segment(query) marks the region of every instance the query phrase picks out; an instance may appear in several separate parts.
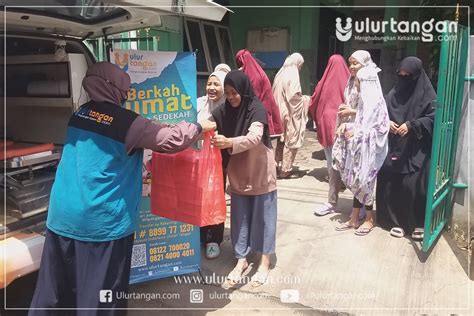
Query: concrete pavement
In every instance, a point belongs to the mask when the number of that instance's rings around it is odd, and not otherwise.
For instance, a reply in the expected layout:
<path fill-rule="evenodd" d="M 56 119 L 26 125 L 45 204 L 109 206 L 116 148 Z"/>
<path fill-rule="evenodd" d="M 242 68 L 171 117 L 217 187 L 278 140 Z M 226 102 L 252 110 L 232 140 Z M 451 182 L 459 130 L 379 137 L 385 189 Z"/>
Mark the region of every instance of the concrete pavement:
<path fill-rule="evenodd" d="M 314 132 L 307 131 L 304 147 L 299 151 L 295 165 L 299 170 L 297 179 L 278 180 L 278 219 L 276 255 L 273 259 L 274 269 L 270 272 L 269 283 L 253 290 L 250 284 L 243 284 L 234 290 L 225 290 L 219 285 L 235 264 L 230 242 L 229 229 L 229 217 L 226 223 L 225 237 L 221 247 L 221 256 L 211 261 L 202 256 L 202 273 L 210 284 L 204 285 L 192 279 L 186 285 L 184 279 L 167 278 L 131 286 L 130 292 L 143 293 L 174 293 L 179 295 L 167 300 L 129 300 L 129 308 L 167 309 L 162 314 L 221 315 L 247 315 L 257 313 L 261 315 L 289 315 L 293 314 L 316 315 L 340 314 L 389 315 L 438 314 L 454 313 L 467 315 L 474 313 L 472 284 L 453 251 L 449 237 L 442 235 L 431 255 L 427 256 L 420 252 L 421 245 L 406 238 L 397 239 L 390 236 L 388 232 L 377 227 L 365 237 L 355 236 L 352 231 L 338 232 L 333 229 L 349 217 L 352 198 L 348 190 L 341 194 L 338 212 L 324 217 L 315 217 L 313 212 L 317 203 L 325 202 L 327 198 L 326 165 L 322 148 L 316 140 Z M 191 290 L 202 290 L 203 303 L 190 303 Z M 128 315 L 145 315 L 151 311 L 129 310 Z M 254 267 L 247 272 L 249 277 L 256 272 L 257 259 L 253 256 Z M 187 276 L 200 277 L 198 273 Z"/>

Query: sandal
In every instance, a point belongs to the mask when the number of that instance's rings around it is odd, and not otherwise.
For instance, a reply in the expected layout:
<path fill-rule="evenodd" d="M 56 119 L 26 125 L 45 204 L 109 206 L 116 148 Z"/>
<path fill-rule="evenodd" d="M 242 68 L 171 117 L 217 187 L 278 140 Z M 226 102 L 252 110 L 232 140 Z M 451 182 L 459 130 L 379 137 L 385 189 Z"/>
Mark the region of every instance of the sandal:
<path fill-rule="evenodd" d="M 240 269 L 237 267 L 236 267 L 227 275 L 226 280 L 227 286 L 228 284 L 231 288 L 232 287 L 239 283 L 245 270 L 248 268 L 248 264 L 241 269 Z"/>
<path fill-rule="evenodd" d="M 415 228 L 412 234 L 412 239 L 418 241 L 422 241 L 424 238 L 424 228 Z"/>
<path fill-rule="evenodd" d="M 364 236 L 368 234 L 373 230 L 375 226 L 370 226 L 372 227 L 359 227 L 354 233 L 355 235 L 360 236 Z"/>
<path fill-rule="evenodd" d="M 403 229 L 399 227 L 393 227 L 390 231 L 390 235 L 397 238 L 401 238 L 405 236 L 405 233 Z"/>
<path fill-rule="evenodd" d="M 349 220 L 348 222 L 343 223 L 342 225 L 335 228 L 336 231 L 345 231 L 353 229 L 357 229 L 358 227 L 358 225 L 352 225 Z"/>
<path fill-rule="evenodd" d="M 314 215 L 319 216 L 324 216 L 328 214 L 333 213 L 335 210 L 335 206 L 329 203 L 324 203 L 320 205 L 319 206 L 314 212 Z"/>
<path fill-rule="evenodd" d="M 211 259 L 218 257 L 220 255 L 220 251 L 219 244 L 214 242 L 210 242 L 212 243 L 207 243 L 206 248 L 206 258 Z"/>
<path fill-rule="evenodd" d="M 258 287 L 266 283 L 269 274 L 269 270 L 265 271 L 258 271 L 252 276 L 251 281 L 251 286 L 254 287 Z"/>

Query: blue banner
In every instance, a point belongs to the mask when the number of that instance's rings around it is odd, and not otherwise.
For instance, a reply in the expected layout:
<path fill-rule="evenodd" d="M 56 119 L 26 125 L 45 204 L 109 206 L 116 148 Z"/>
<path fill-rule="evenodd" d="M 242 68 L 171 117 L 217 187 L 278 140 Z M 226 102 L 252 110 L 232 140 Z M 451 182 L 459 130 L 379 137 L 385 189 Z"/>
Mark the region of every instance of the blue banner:
<path fill-rule="evenodd" d="M 156 52 L 114 49 L 111 53 L 110 60 L 119 66 L 131 76 L 132 86 L 124 106 L 148 118 L 164 123 L 176 123 L 182 121 L 196 122 L 197 116 L 196 59 L 192 53 L 163 52 Z M 139 217 L 138 229 L 135 234 L 135 239 L 133 248 L 130 280 L 130 284 L 198 271 L 200 264 L 200 238 L 199 227 L 184 223 L 173 221 L 151 214 L 150 207 L 151 173 L 151 150 L 145 150 L 143 168 L 143 195 Z"/>

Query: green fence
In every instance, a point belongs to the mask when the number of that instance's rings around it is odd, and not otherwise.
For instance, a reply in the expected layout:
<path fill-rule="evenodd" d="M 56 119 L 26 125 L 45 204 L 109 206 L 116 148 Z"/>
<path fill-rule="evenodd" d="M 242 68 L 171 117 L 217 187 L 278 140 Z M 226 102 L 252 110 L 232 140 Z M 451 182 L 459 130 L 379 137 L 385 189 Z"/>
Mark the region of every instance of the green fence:
<path fill-rule="evenodd" d="M 422 249 L 425 253 L 430 250 L 450 218 L 453 206 L 453 190 L 459 188 L 466 188 L 466 185 L 454 183 L 453 175 L 455 162 L 459 127 L 468 52 L 469 29 L 458 24 L 455 32 L 444 32 L 441 44 L 441 49 L 438 80 L 437 103 L 433 140 L 432 153 L 428 186 L 427 201 L 423 244 Z M 446 29 L 448 29 L 448 21 L 446 21 Z"/>

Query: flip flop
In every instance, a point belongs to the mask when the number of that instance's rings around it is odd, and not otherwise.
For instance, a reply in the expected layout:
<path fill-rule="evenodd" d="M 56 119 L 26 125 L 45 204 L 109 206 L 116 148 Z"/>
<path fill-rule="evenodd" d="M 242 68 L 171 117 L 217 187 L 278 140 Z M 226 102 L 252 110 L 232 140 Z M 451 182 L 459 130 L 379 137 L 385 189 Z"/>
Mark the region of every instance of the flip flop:
<path fill-rule="evenodd" d="M 374 226 L 370 227 L 371 228 L 367 227 L 361 227 L 357 229 L 354 233 L 355 235 L 360 236 L 364 236 L 370 233 L 374 228 Z"/>
<path fill-rule="evenodd" d="M 393 227 L 390 231 L 390 235 L 397 238 L 401 238 L 405 236 L 405 233 L 403 229 L 399 227 Z"/>
<path fill-rule="evenodd" d="M 253 275 L 251 279 L 251 284 L 253 288 L 258 287 L 266 283 L 269 274 L 269 270 L 267 271 L 258 271 Z"/>
<path fill-rule="evenodd" d="M 346 222 L 342 224 L 342 225 L 335 228 L 336 231 L 345 231 L 353 229 L 355 229 L 359 226 L 355 226 L 351 224 L 349 223 L 351 222 Z"/>
<path fill-rule="evenodd" d="M 248 264 L 241 269 L 240 269 L 236 267 L 228 274 L 225 281 L 222 285 L 223 288 L 229 289 L 237 285 L 242 279 L 243 274 L 244 274 L 251 265 Z"/>
<path fill-rule="evenodd" d="M 422 228 L 415 228 L 412 234 L 412 239 L 418 241 L 422 241 L 424 238 L 424 229 Z"/>
<path fill-rule="evenodd" d="M 314 212 L 314 215 L 319 216 L 324 216 L 328 214 L 332 213 L 335 211 L 335 207 L 331 204 L 327 202 L 320 205 L 319 206 Z"/>

